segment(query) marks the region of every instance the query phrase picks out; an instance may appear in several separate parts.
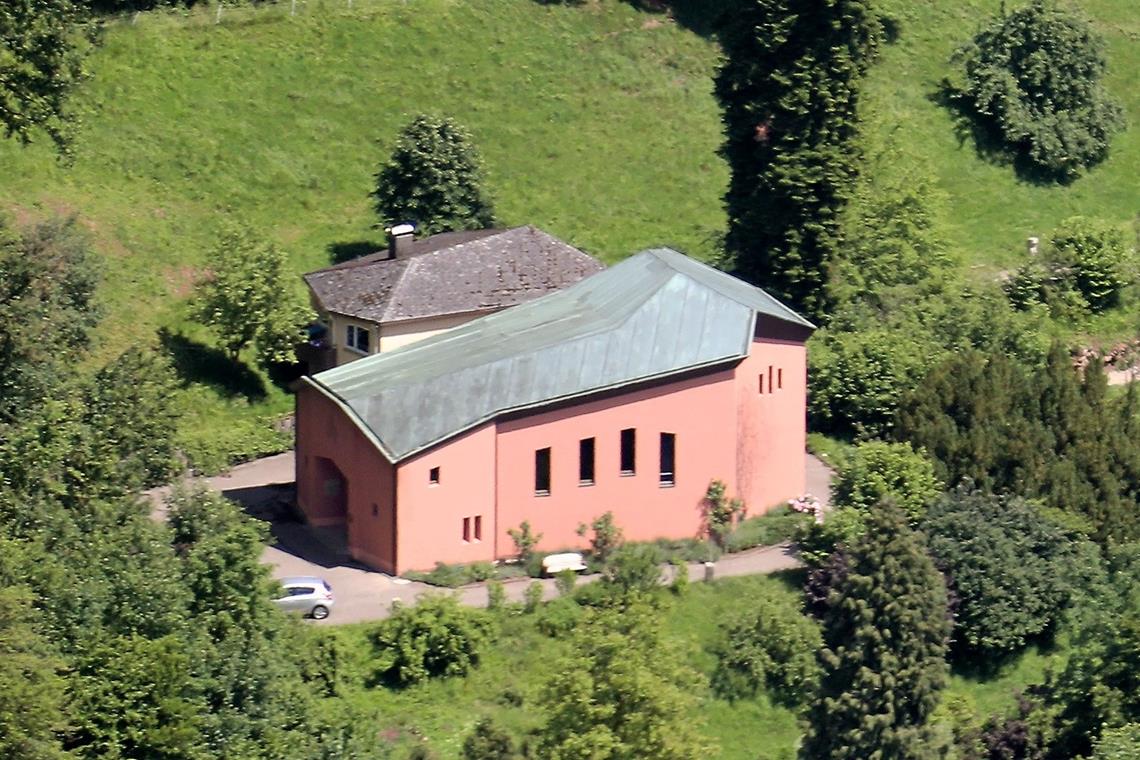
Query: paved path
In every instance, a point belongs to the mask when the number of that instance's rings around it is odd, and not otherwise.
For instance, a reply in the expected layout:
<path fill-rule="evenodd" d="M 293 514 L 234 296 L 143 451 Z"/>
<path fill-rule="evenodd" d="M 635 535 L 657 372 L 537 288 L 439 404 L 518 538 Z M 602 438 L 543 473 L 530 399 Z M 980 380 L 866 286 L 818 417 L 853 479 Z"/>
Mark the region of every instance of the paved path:
<path fill-rule="evenodd" d="M 321 624 L 357 622 L 382 619 L 389 615 L 392 601 L 411 602 L 422 594 L 442 591 L 436 587 L 395 577 L 366 568 L 348 557 L 342 536 L 335 531 L 313 529 L 294 519 L 288 506 L 293 499 L 294 457 L 291 451 L 234 467 L 228 474 L 203 479 L 206 485 L 241 503 L 250 514 L 269 523 L 273 541 L 263 552 L 262 561 L 272 567 L 272 575 L 277 578 L 301 575 L 317 575 L 327 580 L 334 590 L 336 601 L 332 616 Z M 723 557 L 714 564 L 713 573 L 716 578 L 769 573 L 801 566 L 793 550 L 787 546 L 758 548 Z M 831 469 L 814 456 L 806 454 L 807 490 L 826 506 L 830 495 Z M 486 584 L 476 584 L 456 590 L 464 604 L 483 607 L 487 603 Z M 505 582 L 507 599 L 520 602 L 533 579 L 524 578 Z M 170 488 L 164 487 L 147 492 L 155 504 L 154 517 L 161 520 L 165 514 L 164 499 Z M 699 582 L 705 579 L 705 567 L 699 563 L 689 564 L 690 581 Z M 543 579 L 544 598 L 551 599 L 557 595 L 554 579 Z M 582 576 L 578 583 L 592 582 L 599 576 Z M 673 570 L 667 566 L 663 572 L 671 580 Z"/>

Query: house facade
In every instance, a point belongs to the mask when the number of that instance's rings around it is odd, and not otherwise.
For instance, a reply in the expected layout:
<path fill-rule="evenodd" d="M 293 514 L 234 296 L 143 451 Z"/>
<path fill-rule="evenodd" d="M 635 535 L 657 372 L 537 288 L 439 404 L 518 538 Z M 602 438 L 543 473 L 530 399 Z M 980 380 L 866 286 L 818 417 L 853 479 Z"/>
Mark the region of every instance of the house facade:
<path fill-rule="evenodd" d="M 693 537 L 704 531 L 704 496 L 711 481 L 719 479 L 756 514 L 803 492 L 806 394 L 806 340 L 813 326 L 761 291 L 666 248 L 644 252 L 563 291 L 469 323 L 440 336 L 307 378 L 297 395 L 297 477 L 299 506 L 313 525 L 345 525 L 349 550 L 356 559 L 391 573 L 430 568 L 437 562 L 462 563 L 510 558 L 516 552 L 508 531 L 526 520 L 541 537 L 540 552 L 585 546 L 577 527 L 611 511 L 628 540 Z"/>
<path fill-rule="evenodd" d="M 308 350 L 305 357 L 314 372 L 337 366 L 377 353 L 389 351 L 438 334 L 476 318 L 554 292 L 601 270 L 603 265 L 585 253 L 534 227 L 448 232 L 416 241 L 409 224 L 395 228 L 387 249 L 304 275 L 312 303 L 326 329 L 323 352 Z"/>

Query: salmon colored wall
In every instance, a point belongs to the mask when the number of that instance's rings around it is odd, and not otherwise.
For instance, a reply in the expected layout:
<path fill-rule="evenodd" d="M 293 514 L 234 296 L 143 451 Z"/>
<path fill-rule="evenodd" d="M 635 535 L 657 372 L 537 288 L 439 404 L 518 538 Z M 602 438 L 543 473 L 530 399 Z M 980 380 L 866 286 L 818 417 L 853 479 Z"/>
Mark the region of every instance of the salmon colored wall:
<path fill-rule="evenodd" d="M 494 560 L 495 426 L 491 422 L 405 461 L 398 466 L 397 487 L 399 549 L 398 554 L 398 571 L 432 569 L 436 562 L 465 563 Z M 470 541 L 463 541 L 463 518 L 470 520 Z M 476 516 L 481 517 L 481 540 L 474 537 L 474 524 Z M 439 484 L 430 484 L 430 470 L 439 467 Z"/>
<path fill-rule="evenodd" d="M 736 457 L 738 490 L 732 493 L 744 500 L 749 515 L 763 514 L 778 504 L 803 494 L 805 489 L 806 389 L 806 331 L 760 316 L 758 320 L 756 334 L 750 354 L 735 370 L 738 411 L 737 420 L 740 445 Z M 759 392 L 761 374 L 764 379 L 763 393 Z"/>
<path fill-rule="evenodd" d="M 735 486 L 736 434 L 734 374 L 728 369 L 499 423 L 497 467 L 498 522 L 497 557 L 504 558 L 514 554 L 514 545 L 506 531 L 527 519 L 535 532 L 543 534 L 540 551 L 588 546 L 588 539 L 577 536 L 576 528 L 611 510 L 628 540 L 696 536 L 702 527 L 701 503 L 710 481 L 717 477 Z M 676 436 L 676 486 L 664 488 L 659 485 L 659 433 L 672 431 Z M 595 485 L 579 486 L 579 440 L 595 437 Z M 551 486 L 549 496 L 535 495 L 535 450 L 551 447 Z M 636 428 L 636 475 L 620 475 L 620 430 Z"/>
<path fill-rule="evenodd" d="M 310 523 L 316 525 L 346 524 L 349 553 L 356 559 L 389 572 L 395 572 L 395 469 L 337 405 L 312 387 L 303 384 L 296 395 L 296 467 L 298 504 Z M 331 460 L 345 477 L 347 492 L 347 514 L 342 516 L 322 510 L 324 482 L 319 475 L 319 456 Z"/>

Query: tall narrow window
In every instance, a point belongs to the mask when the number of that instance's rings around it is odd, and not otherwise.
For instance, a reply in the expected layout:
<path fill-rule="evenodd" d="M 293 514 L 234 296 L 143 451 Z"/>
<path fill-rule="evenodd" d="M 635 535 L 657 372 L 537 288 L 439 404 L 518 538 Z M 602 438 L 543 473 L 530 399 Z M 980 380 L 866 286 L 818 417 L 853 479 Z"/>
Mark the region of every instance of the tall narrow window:
<path fill-rule="evenodd" d="M 773 382 L 773 366 L 769 364 L 768 371 L 768 387 L 770 393 L 775 391 L 775 385 Z"/>
<path fill-rule="evenodd" d="M 551 449 L 549 447 L 541 449 L 535 451 L 535 491 L 537 495 L 547 495 L 550 493 L 551 471 Z"/>
<path fill-rule="evenodd" d="M 469 517 L 465 517 L 462 521 L 462 540 L 466 543 L 471 541 L 471 521 Z"/>
<path fill-rule="evenodd" d="M 675 485 L 675 434 L 671 433 L 661 433 L 660 438 L 660 485 L 663 487 Z"/>
<path fill-rule="evenodd" d="M 763 374 L 759 374 L 759 393 L 762 394 L 764 393 L 764 389 L 765 379 Z"/>
<path fill-rule="evenodd" d="M 580 485 L 593 485 L 595 480 L 595 439 L 592 437 L 580 440 L 580 447 L 579 478 Z"/>
<path fill-rule="evenodd" d="M 636 430 L 632 428 L 621 430 L 620 447 L 620 470 L 622 475 L 631 475 L 635 474 L 636 455 L 635 456 L 636 442 Z"/>
<path fill-rule="evenodd" d="M 782 368 L 777 370 L 777 387 L 782 390 Z"/>
<path fill-rule="evenodd" d="M 475 541 L 482 541 L 482 519 L 481 515 L 476 515 L 474 518 L 474 537 Z"/>
<path fill-rule="evenodd" d="M 429 485 L 438 485 L 440 481 L 440 467 L 432 467 L 429 472 Z"/>

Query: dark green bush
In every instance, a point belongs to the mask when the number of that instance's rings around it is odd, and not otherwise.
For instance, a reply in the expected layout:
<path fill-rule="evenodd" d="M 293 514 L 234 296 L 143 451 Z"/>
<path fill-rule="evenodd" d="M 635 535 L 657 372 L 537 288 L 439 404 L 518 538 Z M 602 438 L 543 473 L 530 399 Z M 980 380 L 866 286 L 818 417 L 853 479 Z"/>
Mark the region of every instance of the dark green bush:
<path fill-rule="evenodd" d="M 998 133 L 1007 147 L 1045 173 L 1064 179 L 1075 177 L 1081 170 L 1102 160 L 1108 153 L 1111 136 L 1124 127 L 1122 109 L 1100 83 L 1106 68 L 1103 42 L 1084 19 L 1048 0 L 1033 0 L 1028 5 L 997 17 L 954 56 L 964 67 L 965 81 L 959 92 L 979 120 Z"/>
<path fill-rule="evenodd" d="M 1029 639 L 1047 630 L 1062 612 L 1068 599 L 1067 571 L 1076 556 L 1075 544 L 1062 530 L 1045 520 L 1037 509 L 1019 498 L 1004 498 L 960 488 L 932 504 L 922 525 L 933 559 L 948 576 L 957 599 L 954 634 L 958 649 L 989 656 L 1012 652 L 1024 646 Z"/>
<path fill-rule="evenodd" d="M 473 731 L 464 741 L 462 752 L 462 760 L 514 760 L 517 756 L 511 736 L 488 717 L 479 721 Z"/>
<path fill-rule="evenodd" d="M 544 634 L 551 637 L 559 637 L 570 633 L 578 624 L 582 616 L 582 607 L 571 598 L 560 598 L 540 607 L 535 618 L 535 627 Z"/>
<path fill-rule="evenodd" d="M 478 665 L 481 653 L 490 638 L 492 625 L 485 612 L 461 607 L 456 597 L 430 594 L 420 597 L 415 605 L 409 607 L 394 602 L 392 616 L 378 627 L 374 635 L 374 641 L 378 649 L 377 673 L 385 680 L 399 686 L 408 686 L 430 678 L 462 676 Z"/>

